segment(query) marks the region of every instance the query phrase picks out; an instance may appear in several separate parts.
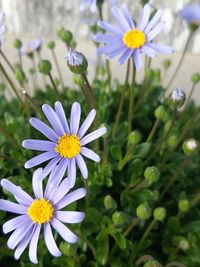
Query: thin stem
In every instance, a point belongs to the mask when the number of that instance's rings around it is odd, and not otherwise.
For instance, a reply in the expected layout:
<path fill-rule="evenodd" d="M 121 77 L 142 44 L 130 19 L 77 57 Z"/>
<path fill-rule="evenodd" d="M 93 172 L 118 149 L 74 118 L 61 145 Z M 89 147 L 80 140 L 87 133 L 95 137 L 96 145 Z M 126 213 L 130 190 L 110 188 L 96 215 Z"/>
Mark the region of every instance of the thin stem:
<path fill-rule="evenodd" d="M 178 64 L 168 84 L 166 87 L 166 92 L 167 90 L 171 85 L 175 78 L 179 70 L 184 59 L 188 48 L 190 43 L 190 41 L 192 38 L 193 33 L 191 30 L 190 32 L 187 39 L 184 49 Z"/>
<path fill-rule="evenodd" d="M 134 95 L 135 83 L 136 71 L 134 63 L 133 64 L 133 70 L 132 83 L 130 89 L 129 103 L 128 118 L 128 134 L 130 134 L 132 130 L 132 123 L 134 108 Z"/>
<path fill-rule="evenodd" d="M 48 75 L 54 89 L 57 95 L 58 93 L 59 95 L 59 92 L 54 82 L 51 72 L 50 71 Z"/>
<path fill-rule="evenodd" d="M 146 238 L 152 229 L 155 225 L 157 221 L 154 219 L 149 225 L 143 235 L 139 242 L 137 247 L 136 248 L 136 252 L 138 252 L 140 248 L 143 243 L 143 242 Z"/>
<path fill-rule="evenodd" d="M 15 70 L 12 65 L 9 61 L 8 59 L 1 49 L 0 48 L 0 53 L 7 64 L 13 73 L 15 73 Z"/>
<path fill-rule="evenodd" d="M 126 75 L 125 80 L 124 86 L 121 86 L 121 90 L 122 90 L 119 104 L 116 116 L 115 121 L 113 128 L 112 137 L 114 138 L 116 133 L 120 118 L 123 108 L 125 97 L 125 91 L 128 84 L 129 77 L 130 71 L 130 60 L 128 60 L 127 65 Z"/>
<path fill-rule="evenodd" d="M 185 104 L 186 107 L 187 104 L 187 102 L 188 104 L 190 100 L 195 88 L 196 84 L 197 83 L 193 83 L 192 87 L 190 91 L 190 93 Z"/>
<path fill-rule="evenodd" d="M 125 237 L 132 231 L 135 226 L 137 226 L 140 221 L 138 218 L 134 218 L 130 224 L 128 226 L 123 233 L 123 234 Z"/>
<path fill-rule="evenodd" d="M 171 124 L 169 128 L 160 140 L 154 150 L 150 155 L 145 162 L 145 164 L 147 164 L 161 148 L 165 143 L 166 142 L 169 135 L 173 127 L 176 120 L 177 110 L 175 109 L 173 113 L 173 116 Z"/>
<path fill-rule="evenodd" d="M 109 91 L 111 90 L 111 75 L 110 64 L 109 60 L 106 60 L 106 65 L 107 75 L 107 79 L 108 83 Z"/>
<path fill-rule="evenodd" d="M 185 157 L 184 161 L 182 161 L 182 162 L 177 170 L 172 177 L 168 183 L 165 187 L 162 193 L 161 192 L 160 201 L 161 201 L 166 193 L 178 178 L 181 172 L 185 166 L 188 161 L 188 157 Z"/>
<path fill-rule="evenodd" d="M 20 68 L 23 69 L 22 56 L 19 48 L 18 50 L 18 54 L 19 60 Z"/>
<path fill-rule="evenodd" d="M 191 202 L 190 207 L 194 207 L 200 200 L 200 190 L 196 195 Z"/>
<path fill-rule="evenodd" d="M 150 133 L 147 139 L 147 142 L 150 142 L 154 136 L 156 131 L 159 126 L 160 123 L 160 119 L 158 117 L 155 121 Z"/>
<path fill-rule="evenodd" d="M 59 77 L 62 87 L 63 89 L 64 87 L 64 83 L 61 71 L 59 65 L 56 55 L 54 50 L 51 49 L 53 59 L 55 63 Z"/>
<path fill-rule="evenodd" d="M 86 94 L 89 99 L 90 103 L 90 108 L 96 108 L 96 103 L 92 90 L 86 75 L 85 74 L 84 72 L 82 75 L 82 77 L 84 81 L 84 85 Z"/>
<path fill-rule="evenodd" d="M 0 61 L 0 70 L 9 84 L 13 91 L 16 96 L 21 103 L 23 104 L 23 103 L 22 99 L 21 99 L 17 89 L 16 88 L 14 84 L 8 75 L 6 71 Z"/>

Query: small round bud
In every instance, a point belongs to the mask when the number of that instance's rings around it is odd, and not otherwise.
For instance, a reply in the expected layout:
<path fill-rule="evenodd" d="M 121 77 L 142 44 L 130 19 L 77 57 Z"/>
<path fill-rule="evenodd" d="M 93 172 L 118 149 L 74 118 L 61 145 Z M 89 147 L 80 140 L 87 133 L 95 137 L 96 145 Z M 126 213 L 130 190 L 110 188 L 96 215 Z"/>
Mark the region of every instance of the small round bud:
<path fill-rule="evenodd" d="M 14 48 L 19 49 L 22 47 L 22 43 L 21 40 L 17 39 L 15 39 L 13 44 Z"/>
<path fill-rule="evenodd" d="M 148 166 L 145 170 L 144 174 L 145 180 L 151 183 L 155 182 L 159 179 L 160 175 L 160 173 L 157 167 L 153 166 L 149 167 Z"/>
<path fill-rule="evenodd" d="M 142 137 L 141 133 L 138 131 L 132 131 L 128 136 L 128 142 L 133 145 L 136 145 L 141 141 Z"/>
<path fill-rule="evenodd" d="M 165 121 L 169 120 L 169 115 L 166 110 L 164 106 L 162 105 L 161 105 L 157 107 L 154 113 L 154 114 L 156 118 L 161 120 L 163 122 L 167 122 Z"/>
<path fill-rule="evenodd" d="M 113 213 L 112 216 L 112 220 L 115 225 L 122 225 L 123 224 L 125 220 L 124 215 L 122 212 L 117 211 Z"/>
<path fill-rule="evenodd" d="M 72 49 L 70 49 L 69 52 L 65 58 L 67 61 L 67 63 L 71 71 L 76 74 L 83 74 L 87 72 L 88 63 L 84 55 L 83 54 L 76 51 Z"/>
<path fill-rule="evenodd" d="M 169 136 L 169 137 L 167 141 L 167 145 L 171 148 L 175 148 L 177 146 L 178 142 L 178 137 L 176 135 L 173 135 Z"/>
<path fill-rule="evenodd" d="M 53 41 L 49 41 L 47 45 L 47 47 L 51 50 L 53 50 L 55 47 L 55 42 Z"/>
<path fill-rule="evenodd" d="M 163 61 L 163 65 L 165 69 L 168 69 L 171 65 L 171 60 L 167 59 L 166 59 Z"/>
<path fill-rule="evenodd" d="M 166 215 L 166 209 L 162 207 L 157 207 L 159 208 L 154 209 L 153 216 L 154 214 L 154 219 L 158 221 L 163 221 L 165 219 Z"/>
<path fill-rule="evenodd" d="M 151 216 L 151 212 L 152 214 L 151 208 L 146 204 L 141 204 L 137 207 L 136 211 L 137 217 L 140 219 L 145 220 L 150 218 Z"/>
<path fill-rule="evenodd" d="M 109 195 L 107 195 L 104 199 L 104 205 L 106 209 L 115 209 L 117 205 L 114 199 Z"/>
<path fill-rule="evenodd" d="M 179 199 L 178 206 L 180 211 L 183 212 L 187 212 L 189 210 L 190 206 L 189 201 L 186 199 L 181 199 L 180 201 Z"/>
<path fill-rule="evenodd" d="M 147 262 L 142 266 L 145 267 L 162 267 L 162 266 L 158 261 L 154 260 L 151 260 Z"/>
<path fill-rule="evenodd" d="M 169 104 L 174 108 L 180 108 L 184 105 L 186 98 L 185 93 L 179 88 L 175 88 L 174 91 L 173 89 L 169 95 Z"/>
<path fill-rule="evenodd" d="M 65 30 L 62 26 L 58 31 L 57 33 L 58 35 L 64 43 L 69 44 L 73 39 L 73 34 L 69 31 Z"/>
<path fill-rule="evenodd" d="M 193 138 L 192 138 L 185 140 L 182 146 L 183 152 L 184 150 L 185 155 L 189 156 L 193 156 L 197 154 L 199 151 L 199 142 Z"/>
<path fill-rule="evenodd" d="M 191 78 L 192 83 L 195 84 L 199 83 L 200 79 L 200 73 L 196 73 L 192 75 Z"/>
<path fill-rule="evenodd" d="M 50 61 L 46 60 L 41 60 L 38 65 L 39 72 L 40 72 L 47 75 L 51 72 L 52 68 Z"/>
<path fill-rule="evenodd" d="M 82 77 L 80 76 L 82 75 L 75 74 L 73 77 L 73 82 L 78 85 L 81 86 L 85 85 L 84 84 L 84 81 Z"/>
<path fill-rule="evenodd" d="M 189 249 L 190 246 L 188 241 L 186 240 L 188 239 L 182 238 L 179 242 L 178 246 L 181 250 L 185 251 Z"/>
<path fill-rule="evenodd" d="M 15 76 L 16 78 L 19 82 L 23 82 L 26 81 L 26 77 L 24 72 L 22 71 L 24 70 L 22 70 L 18 68 L 17 68 L 15 72 Z"/>

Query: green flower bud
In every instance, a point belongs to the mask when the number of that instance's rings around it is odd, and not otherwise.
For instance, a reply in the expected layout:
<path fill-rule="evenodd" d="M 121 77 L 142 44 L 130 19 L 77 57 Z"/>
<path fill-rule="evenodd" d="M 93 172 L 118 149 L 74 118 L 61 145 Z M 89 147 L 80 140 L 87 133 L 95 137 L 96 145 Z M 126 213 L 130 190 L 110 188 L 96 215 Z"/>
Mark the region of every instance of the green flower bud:
<path fill-rule="evenodd" d="M 166 59 L 163 61 L 163 65 L 165 69 L 168 69 L 171 65 L 171 60 L 167 59 Z"/>
<path fill-rule="evenodd" d="M 165 121 L 169 120 L 169 115 L 166 110 L 164 106 L 162 105 L 161 105 L 157 107 L 154 113 L 154 114 L 156 118 L 161 120 L 163 122 L 167 122 Z"/>
<path fill-rule="evenodd" d="M 195 23 L 191 23 L 187 26 L 189 26 L 189 30 L 192 32 L 194 32 L 198 29 L 199 25 L 200 24 Z"/>
<path fill-rule="evenodd" d="M 104 205 L 106 209 L 115 209 L 117 205 L 115 200 L 109 195 L 107 195 L 104 199 Z"/>
<path fill-rule="evenodd" d="M 190 206 L 189 201 L 186 199 L 181 199 L 180 201 L 179 199 L 178 206 L 180 211 L 183 212 L 187 212 L 189 210 Z"/>
<path fill-rule="evenodd" d="M 73 34 L 69 31 L 65 30 L 62 26 L 58 31 L 57 33 L 60 38 L 64 43 L 69 44 L 73 39 Z"/>
<path fill-rule="evenodd" d="M 186 140 L 185 140 L 182 146 L 183 152 L 184 150 L 185 155 L 189 156 L 193 156 L 198 154 L 197 153 L 199 152 L 199 142 L 193 138 L 191 138 Z"/>
<path fill-rule="evenodd" d="M 128 142 L 133 145 L 136 145 L 141 141 L 142 137 L 141 133 L 138 131 L 132 131 L 128 136 Z"/>
<path fill-rule="evenodd" d="M 162 267 L 162 266 L 158 261 L 154 260 L 151 260 L 147 262 L 142 266 L 145 267 Z"/>
<path fill-rule="evenodd" d="M 154 214 L 154 219 L 158 221 L 163 221 L 165 219 L 166 215 L 166 209 L 162 207 L 157 207 L 159 208 L 154 209 L 153 216 Z"/>
<path fill-rule="evenodd" d="M 24 70 L 19 69 L 18 67 L 15 72 L 15 76 L 18 81 L 22 82 L 26 81 L 26 77 L 24 72 L 22 71 Z"/>
<path fill-rule="evenodd" d="M 115 225 L 122 225 L 123 224 L 125 220 L 124 215 L 122 212 L 116 211 L 112 214 L 112 220 Z"/>
<path fill-rule="evenodd" d="M 13 44 L 14 48 L 19 49 L 22 47 L 22 43 L 21 40 L 17 39 L 15 39 Z"/>
<path fill-rule="evenodd" d="M 179 242 L 178 246 L 181 250 L 185 251 L 189 249 L 190 245 L 188 241 L 186 240 L 188 239 L 182 238 Z"/>
<path fill-rule="evenodd" d="M 148 166 L 145 170 L 144 174 L 145 180 L 151 183 L 155 182 L 159 179 L 160 175 L 160 173 L 157 167 L 153 166 L 149 167 Z"/>
<path fill-rule="evenodd" d="M 195 84 L 199 83 L 200 79 L 200 74 L 198 73 L 196 73 L 192 75 L 191 78 L 192 83 Z"/>
<path fill-rule="evenodd" d="M 51 72 L 52 68 L 50 61 L 46 60 L 41 60 L 38 65 L 39 72 L 40 72 L 47 75 Z"/>
<path fill-rule="evenodd" d="M 88 63 L 84 55 L 83 54 L 76 51 L 72 49 L 70 49 L 68 54 L 65 58 L 67 61 L 67 63 L 71 71 L 76 74 L 83 74 L 87 72 Z"/>
<path fill-rule="evenodd" d="M 55 42 L 53 41 L 49 41 L 47 45 L 47 47 L 51 50 L 53 50 L 55 47 Z"/>
<path fill-rule="evenodd" d="M 186 98 L 185 93 L 179 88 L 175 88 L 174 91 L 173 89 L 169 95 L 169 99 L 168 97 L 169 103 L 173 108 L 180 108 L 184 105 Z"/>
<path fill-rule="evenodd" d="M 146 220 L 150 218 L 151 216 L 151 212 L 152 214 L 151 208 L 147 205 L 149 204 L 141 204 L 137 207 L 136 212 L 137 216 L 139 219 Z"/>
<path fill-rule="evenodd" d="M 167 145 L 171 148 L 175 148 L 177 146 L 178 142 L 178 137 L 175 135 L 171 135 L 168 139 L 167 141 Z"/>

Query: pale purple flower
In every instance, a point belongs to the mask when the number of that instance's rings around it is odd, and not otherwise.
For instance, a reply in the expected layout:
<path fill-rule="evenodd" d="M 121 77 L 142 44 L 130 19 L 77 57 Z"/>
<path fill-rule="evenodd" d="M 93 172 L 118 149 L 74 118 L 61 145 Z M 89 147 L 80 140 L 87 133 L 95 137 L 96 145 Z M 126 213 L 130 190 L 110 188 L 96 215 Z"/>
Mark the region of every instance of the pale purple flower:
<path fill-rule="evenodd" d="M 3 41 L 3 34 L 6 30 L 6 26 L 3 24 L 3 20 L 5 16 L 5 14 L 4 13 L 0 11 L 0 48 Z"/>
<path fill-rule="evenodd" d="M 161 32 L 163 28 L 165 23 L 160 20 L 163 13 L 163 9 L 159 9 L 154 16 L 150 20 L 151 7 L 148 3 L 144 6 L 139 22 L 136 26 L 125 4 L 123 4 L 120 10 L 117 6 L 113 6 L 111 9 L 112 14 L 115 18 L 119 25 L 120 26 L 114 26 L 108 23 L 101 21 L 98 23 L 100 27 L 111 34 L 104 34 L 100 33 L 95 35 L 94 39 L 96 42 L 104 44 L 105 46 L 98 48 L 97 51 L 98 54 L 105 54 L 108 60 L 112 58 L 119 55 L 120 57 L 118 61 L 120 65 L 132 58 L 133 59 L 137 70 L 140 70 L 142 66 L 142 63 L 140 55 L 141 53 L 150 57 L 154 57 L 158 53 L 164 53 L 169 54 L 173 52 L 172 48 L 158 44 L 152 42 L 155 37 Z"/>
<path fill-rule="evenodd" d="M 93 13 L 95 13 L 97 9 L 97 0 L 80 0 L 80 11 L 84 11 L 86 8 L 90 7 L 90 11 Z"/>
<path fill-rule="evenodd" d="M 24 55 L 30 55 L 35 51 L 39 51 L 41 48 L 43 43 L 42 39 L 36 39 L 34 40 L 30 40 L 27 45 L 23 45 L 20 49 L 21 54 Z"/>
<path fill-rule="evenodd" d="M 25 163 L 25 168 L 31 168 L 49 160 L 49 162 L 43 170 L 42 177 L 46 177 L 48 173 L 52 171 L 58 163 L 58 168 L 68 169 L 68 175 L 71 187 L 74 186 L 76 178 L 76 163 L 84 179 L 88 178 L 88 172 L 86 164 L 82 156 L 84 156 L 96 162 L 100 162 L 100 157 L 92 150 L 86 147 L 87 144 L 103 135 L 106 131 L 105 127 L 100 128 L 86 135 L 85 134 L 91 125 L 95 117 L 96 113 L 94 109 L 90 111 L 80 128 L 79 127 L 81 112 L 81 107 L 79 103 L 75 102 L 72 106 L 70 120 L 70 126 L 69 126 L 61 103 L 57 101 L 55 104 L 55 110 L 50 106 L 45 103 L 42 107 L 43 111 L 52 128 L 42 121 L 36 118 L 30 118 L 30 124 L 48 138 L 50 140 L 35 140 L 31 139 L 23 141 L 22 146 L 26 148 L 45 152 L 31 159 Z"/>
<path fill-rule="evenodd" d="M 77 51 L 71 48 L 69 48 L 69 52 L 65 57 L 65 58 L 67 61 L 69 65 L 76 66 L 82 65 L 85 59 L 85 56 L 81 53 L 80 53 Z"/>
<path fill-rule="evenodd" d="M 182 9 L 180 13 L 183 19 L 189 23 L 190 24 L 200 25 L 200 4 L 190 4 L 192 5 L 187 5 Z"/>
<path fill-rule="evenodd" d="M 36 264 L 38 263 L 37 254 L 37 250 L 38 242 L 42 226 L 44 227 L 44 240 L 49 251 L 53 256 L 57 257 L 61 255 L 61 253 L 55 242 L 52 232 L 52 226 L 66 242 L 73 243 L 77 242 L 78 237 L 67 228 L 63 223 L 71 224 L 80 222 L 84 219 L 85 215 L 83 212 L 73 211 L 63 211 L 61 210 L 71 203 L 82 198 L 87 194 L 84 188 L 80 188 L 68 193 L 70 189 L 68 178 L 62 180 L 62 176 L 57 172 L 51 173 L 44 193 L 42 183 L 40 176 L 42 171 L 41 167 L 33 173 L 32 185 L 35 198 L 33 198 L 20 187 L 15 185 L 6 179 L 1 180 L 1 186 L 13 195 L 18 203 L 15 203 L 8 200 L 0 199 L 0 210 L 1 210 L 17 214 L 18 216 L 10 220 L 3 224 L 3 231 L 5 234 L 13 232 L 9 238 L 7 244 L 10 249 L 15 249 L 14 258 L 19 259 L 21 255 L 29 244 L 29 257 L 32 263 Z M 59 179 L 55 185 L 55 183 L 51 184 L 54 175 L 58 175 Z"/>

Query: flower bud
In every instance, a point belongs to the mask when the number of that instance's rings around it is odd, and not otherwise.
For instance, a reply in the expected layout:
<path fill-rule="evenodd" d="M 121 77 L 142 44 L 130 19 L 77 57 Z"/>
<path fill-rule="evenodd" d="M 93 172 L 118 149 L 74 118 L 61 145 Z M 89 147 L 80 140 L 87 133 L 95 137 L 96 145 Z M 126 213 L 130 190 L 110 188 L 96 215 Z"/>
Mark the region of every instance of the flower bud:
<path fill-rule="evenodd" d="M 163 65 L 165 69 L 168 69 L 171 65 L 171 60 L 167 59 L 166 59 L 163 61 Z"/>
<path fill-rule="evenodd" d="M 17 39 L 15 39 L 13 44 L 14 48 L 19 49 L 22 47 L 22 43 L 21 40 Z"/>
<path fill-rule="evenodd" d="M 47 47 L 51 50 L 53 50 L 55 47 L 55 42 L 53 41 L 49 41 L 47 45 Z"/>
<path fill-rule="evenodd" d="M 165 219 L 166 215 L 166 209 L 162 207 L 157 207 L 159 208 L 154 209 L 153 213 L 154 217 L 155 220 L 159 221 L 163 221 Z"/>
<path fill-rule="evenodd" d="M 186 98 L 185 93 L 179 88 L 175 88 L 174 91 L 173 89 L 169 95 L 169 104 L 174 108 L 180 108 L 184 105 Z"/>
<path fill-rule="evenodd" d="M 19 82 L 23 82 L 26 81 L 26 78 L 25 74 L 22 69 L 18 68 L 17 68 L 15 72 L 15 76 L 16 78 Z"/>
<path fill-rule="evenodd" d="M 125 220 L 124 215 L 122 212 L 117 211 L 113 213 L 112 216 L 112 220 L 115 225 L 122 225 L 123 224 Z"/>
<path fill-rule="evenodd" d="M 133 145 L 137 145 L 141 140 L 142 136 L 140 132 L 138 131 L 132 131 L 128 136 L 128 142 Z"/>
<path fill-rule="evenodd" d="M 84 55 L 83 54 L 76 51 L 72 49 L 70 49 L 68 54 L 65 58 L 67 61 L 67 63 L 71 71 L 76 74 L 82 74 L 87 72 L 88 63 Z"/>
<path fill-rule="evenodd" d="M 167 141 L 167 145 L 171 148 L 175 148 L 177 146 L 178 142 L 178 136 L 174 135 L 173 135 L 169 136 L 169 137 Z"/>
<path fill-rule="evenodd" d="M 169 115 L 166 110 L 164 106 L 162 105 L 161 105 L 157 107 L 154 113 L 154 114 L 156 118 L 162 120 L 160 121 L 165 122 L 169 119 Z"/>
<path fill-rule="evenodd" d="M 199 83 L 200 79 L 200 74 L 198 73 L 196 73 L 192 75 L 191 78 L 192 83 L 195 84 Z"/>
<path fill-rule="evenodd" d="M 117 205 L 114 199 L 109 195 L 107 195 L 104 199 L 104 205 L 106 209 L 115 209 Z"/>
<path fill-rule="evenodd" d="M 190 246 L 188 241 L 186 240 L 188 239 L 182 238 L 181 239 L 179 242 L 178 246 L 181 250 L 185 251 L 189 249 Z"/>
<path fill-rule="evenodd" d="M 199 25 L 198 23 L 189 23 L 189 25 L 188 25 L 191 32 L 194 32 L 198 29 Z"/>
<path fill-rule="evenodd" d="M 189 156 L 193 156 L 197 154 L 199 151 L 199 142 L 193 138 L 192 138 L 185 140 L 182 146 L 183 152 L 184 150 L 185 155 Z"/>
<path fill-rule="evenodd" d="M 57 33 L 60 38 L 64 43 L 69 44 L 73 39 L 73 34 L 69 31 L 65 30 L 62 26 L 58 31 Z"/>
<path fill-rule="evenodd" d="M 162 267 L 162 266 L 158 261 L 154 260 L 150 260 L 144 264 L 143 267 Z"/>
<path fill-rule="evenodd" d="M 75 74 L 73 77 L 73 82 L 78 85 L 81 86 L 85 85 L 84 84 L 84 81 L 82 77 L 80 76 L 82 75 Z"/>
<path fill-rule="evenodd" d="M 50 61 L 46 60 L 41 60 L 38 65 L 39 72 L 40 72 L 47 75 L 51 72 L 52 68 Z"/>
<path fill-rule="evenodd" d="M 149 167 L 148 166 L 145 170 L 144 174 L 145 180 L 151 183 L 155 182 L 159 179 L 160 175 L 160 173 L 157 167 L 153 166 Z"/>
<path fill-rule="evenodd" d="M 145 203 L 141 204 L 137 207 L 136 212 L 138 218 L 144 220 L 149 219 L 151 216 L 151 212 L 152 214 L 151 208 L 147 205 L 149 204 L 143 204 Z"/>
<path fill-rule="evenodd" d="M 189 210 L 190 206 L 189 201 L 186 199 L 181 199 L 180 201 L 179 199 L 178 206 L 180 211 L 183 212 L 187 212 Z"/>

